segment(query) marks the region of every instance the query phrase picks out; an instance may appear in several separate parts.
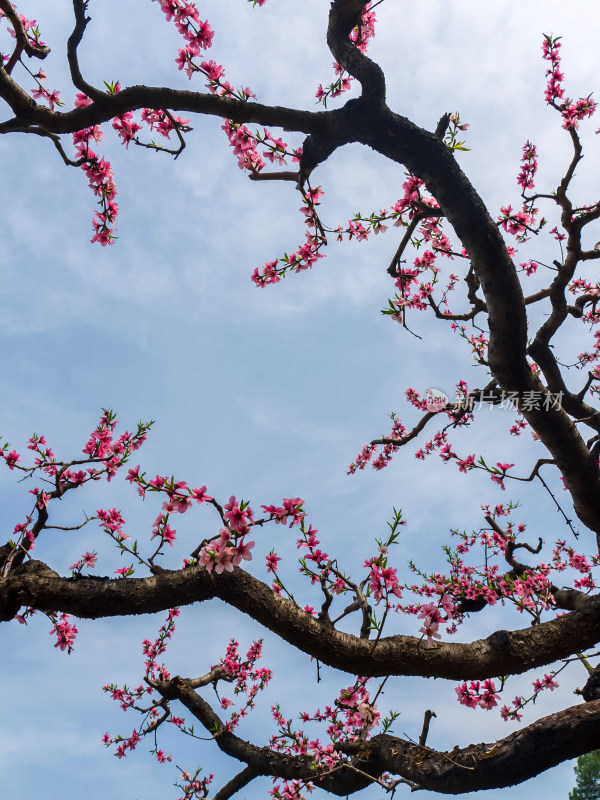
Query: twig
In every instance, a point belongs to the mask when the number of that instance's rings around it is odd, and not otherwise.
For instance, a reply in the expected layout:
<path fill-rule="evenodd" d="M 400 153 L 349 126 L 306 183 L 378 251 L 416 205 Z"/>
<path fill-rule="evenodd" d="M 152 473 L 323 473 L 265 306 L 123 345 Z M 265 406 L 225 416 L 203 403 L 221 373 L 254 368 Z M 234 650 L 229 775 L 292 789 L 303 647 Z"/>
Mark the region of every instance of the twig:
<path fill-rule="evenodd" d="M 72 80 L 75 87 L 96 102 L 100 102 L 108 97 L 105 93 L 85 81 L 80 70 L 77 49 L 81 41 L 86 28 L 92 18 L 86 16 L 88 4 L 88 0 L 73 0 L 73 7 L 75 19 L 75 26 L 67 42 L 67 58 L 69 65 Z"/>
<path fill-rule="evenodd" d="M 59 135 L 52 133 L 43 128 L 35 126 L 24 126 L 20 128 L 13 128 L 14 132 L 19 132 L 37 135 L 41 137 L 48 138 L 52 141 L 66 166 L 79 167 L 88 160 L 86 157 L 82 157 L 76 160 L 73 160 L 68 157 L 63 149 Z"/>
<path fill-rule="evenodd" d="M 153 142 L 147 143 L 140 141 L 137 137 L 133 139 L 135 145 L 156 151 L 165 152 L 174 156 L 175 161 L 187 146 L 181 131 L 182 127 L 187 132 L 193 129 L 188 126 L 183 126 L 175 120 L 171 113 L 166 109 L 160 109 L 169 120 L 179 139 L 180 145 L 177 150 L 173 150 Z"/>
<path fill-rule="evenodd" d="M 270 172 L 266 173 L 260 172 L 254 172 L 249 174 L 249 179 L 255 181 L 267 181 L 271 180 L 292 181 L 300 182 L 300 172 L 286 171 L 280 171 L 278 172 Z"/>
<path fill-rule="evenodd" d="M 432 717 L 437 717 L 436 713 L 430 710 L 426 710 L 424 717 L 423 728 L 419 740 L 419 745 L 424 746 L 426 741 L 429 730 L 430 722 Z"/>

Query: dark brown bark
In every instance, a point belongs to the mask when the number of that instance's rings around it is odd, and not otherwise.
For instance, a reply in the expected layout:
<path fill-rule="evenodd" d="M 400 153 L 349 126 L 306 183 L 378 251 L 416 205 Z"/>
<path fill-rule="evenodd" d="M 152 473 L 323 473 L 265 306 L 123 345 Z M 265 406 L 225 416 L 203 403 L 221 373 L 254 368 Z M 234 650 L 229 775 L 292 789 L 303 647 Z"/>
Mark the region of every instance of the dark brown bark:
<path fill-rule="evenodd" d="M 240 568 L 231 573 L 210 576 L 202 567 L 189 567 L 182 571 L 165 571 L 155 576 L 144 578 L 114 579 L 85 577 L 76 578 L 46 577 L 41 562 L 29 562 L 3 582 L 0 597 L 0 619 L 10 619 L 20 606 L 31 606 L 41 610 L 65 612 L 78 617 L 95 618 L 151 613 L 173 607 L 218 598 L 252 618 L 290 644 L 326 664 L 350 673 L 368 676 L 417 675 L 458 680 L 475 680 L 506 674 L 519 674 L 537 666 L 542 666 L 591 647 L 600 641 L 600 596 L 590 597 L 584 607 L 542 624 L 515 631 L 497 631 L 485 639 L 467 643 L 442 642 L 427 648 L 424 641 L 412 636 L 383 637 L 377 643 L 334 629 L 330 623 L 318 621 L 289 600 L 275 594 L 271 588 Z"/>
<path fill-rule="evenodd" d="M 309 757 L 283 755 L 266 747 L 258 747 L 225 730 L 223 723 L 207 702 L 194 691 L 186 680 L 177 677 L 158 686 L 159 693 L 167 699 L 180 701 L 208 731 L 213 733 L 217 746 L 226 754 L 246 764 L 257 775 L 275 776 L 279 778 L 312 780 L 317 786 L 339 796 L 356 792 L 370 784 L 369 777 L 378 778 L 385 773 L 405 779 L 414 787 L 446 794 L 458 794 L 519 784 L 561 763 L 598 747 L 600 743 L 600 699 L 581 704 L 543 718 L 495 742 L 456 746 L 450 751 L 438 751 L 430 747 L 386 734 L 380 734 L 367 741 L 343 743 L 339 748 L 349 759 L 335 770 L 319 780 L 319 771 L 313 770 Z"/>
<path fill-rule="evenodd" d="M 377 769 L 399 775 L 417 784 L 422 788 L 446 794 L 456 794 L 515 785 L 525 781 L 564 761 L 596 748 L 600 745 L 600 700 L 569 708 L 541 719 L 495 742 L 470 745 L 447 752 L 437 752 L 394 737 L 384 735 L 374 738 L 376 743 L 370 755 L 371 770 L 377 763 Z"/>

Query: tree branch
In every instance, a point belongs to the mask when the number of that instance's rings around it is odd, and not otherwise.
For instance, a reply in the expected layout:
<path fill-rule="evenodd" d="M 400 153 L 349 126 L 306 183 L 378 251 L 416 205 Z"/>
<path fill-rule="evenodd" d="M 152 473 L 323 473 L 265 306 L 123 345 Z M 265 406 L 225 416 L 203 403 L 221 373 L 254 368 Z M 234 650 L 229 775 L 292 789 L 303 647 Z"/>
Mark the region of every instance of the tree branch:
<path fill-rule="evenodd" d="M 488 362 L 492 375 L 503 390 L 521 395 L 526 392 L 544 393 L 545 387 L 532 372 L 526 359 L 527 329 L 524 299 L 518 276 L 497 226 L 490 216 L 483 202 L 458 165 L 451 151 L 433 135 L 387 109 L 372 108 L 368 125 L 356 120 L 357 139 L 394 161 L 402 164 L 423 181 L 436 200 L 467 251 L 483 292 L 488 312 L 489 331 Z M 561 407 L 545 409 L 523 409 L 523 415 L 555 459 L 573 499 L 575 510 L 580 520 L 594 532 L 600 531 L 600 507 L 597 502 L 600 491 L 600 473 L 597 460 L 591 456 L 574 422 Z"/>
<path fill-rule="evenodd" d="M 251 617 L 285 641 L 322 662 L 345 672 L 367 676 L 414 675 L 460 680 L 489 678 L 504 674 L 519 674 L 587 649 L 600 642 L 600 594 L 589 598 L 583 606 L 568 614 L 533 627 L 514 631 L 497 631 L 486 638 L 467 643 L 442 642 L 426 648 L 420 638 L 402 635 L 381 638 L 374 650 L 368 640 L 337 630 L 328 624 L 313 618 L 291 601 L 276 595 L 271 588 L 240 568 L 218 575 L 210 575 L 202 568 L 196 566 L 177 571 L 165 571 L 155 576 L 143 578 L 113 579 L 88 577 L 69 578 L 51 577 L 32 572 L 35 564 L 48 569 L 41 562 L 29 561 L 0 582 L 0 620 L 10 620 L 22 605 L 45 611 L 57 611 L 83 618 L 98 618 L 158 612 L 176 606 L 217 598 Z"/>
<path fill-rule="evenodd" d="M 450 752 L 437 751 L 385 734 L 374 737 L 369 743 L 369 766 L 372 773 L 392 772 L 418 784 L 420 788 L 445 794 L 458 794 L 519 784 L 567 760 L 590 751 L 590 743 L 600 741 L 600 700 L 568 708 L 541 719 L 493 743 L 474 744 L 464 748 L 456 747 Z M 355 749 L 349 744 L 339 748 L 351 754 Z"/>
<path fill-rule="evenodd" d="M 565 761 L 589 751 L 591 742 L 598 741 L 600 734 L 600 700 L 593 700 L 545 717 L 493 743 L 472 744 L 462 748 L 455 746 L 452 751 L 437 751 L 429 747 L 386 734 L 380 734 L 365 742 L 361 740 L 337 744 L 337 748 L 351 760 L 319 777 L 319 769 L 312 769 L 310 757 L 285 755 L 264 747 L 258 747 L 229 732 L 208 703 L 189 687 L 185 679 L 177 677 L 156 685 L 159 693 L 167 699 L 178 699 L 213 735 L 216 743 L 221 751 L 247 764 L 249 771 L 243 770 L 244 785 L 255 776 L 266 775 L 288 779 L 308 779 L 324 790 L 337 795 L 349 794 L 360 790 L 384 773 L 397 775 L 420 788 L 445 794 L 458 794 L 519 784 Z"/>
<path fill-rule="evenodd" d="M 67 58 L 69 65 L 71 77 L 74 86 L 94 101 L 102 103 L 107 96 L 106 93 L 98 89 L 85 81 L 80 70 L 77 49 L 81 41 L 87 25 L 92 20 L 86 14 L 88 4 L 87 0 L 73 0 L 73 7 L 75 19 L 75 27 L 67 42 Z"/>
<path fill-rule="evenodd" d="M 383 72 L 379 66 L 360 51 L 349 39 L 350 33 L 360 22 L 367 0 L 334 0 L 331 5 L 327 35 L 327 42 L 331 52 L 338 63 L 351 75 L 361 83 L 363 96 L 371 103 L 383 104 L 385 100 L 385 78 Z"/>
<path fill-rule="evenodd" d="M 345 108 L 335 110 L 314 112 L 260 104 L 186 90 L 171 89 L 164 87 L 130 86 L 113 95 L 101 93 L 100 99 L 89 105 L 66 112 L 52 111 L 36 103 L 10 78 L 12 84 L 19 89 L 19 97 L 27 98 L 27 107 L 12 108 L 18 116 L 14 119 L 0 123 L 0 133 L 9 133 L 22 128 L 24 123 L 43 126 L 48 131 L 60 134 L 71 133 L 112 120 L 116 116 L 146 107 L 168 109 L 175 112 L 197 113 L 229 119 L 235 122 L 275 126 L 306 133 L 328 133 L 332 130 L 341 128 Z M 0 82 L 0 95 L 11 104 Z"/>

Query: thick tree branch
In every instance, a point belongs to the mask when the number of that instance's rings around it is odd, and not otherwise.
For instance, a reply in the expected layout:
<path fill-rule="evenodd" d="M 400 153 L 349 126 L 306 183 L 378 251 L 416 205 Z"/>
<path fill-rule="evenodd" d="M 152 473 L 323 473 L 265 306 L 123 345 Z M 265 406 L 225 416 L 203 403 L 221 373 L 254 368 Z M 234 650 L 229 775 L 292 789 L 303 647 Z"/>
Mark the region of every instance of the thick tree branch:
<path fill-rule="evenodd" d="M 14 119 L 0 123 L 0 133 L 8 133 L 22 128 L 24 124 L 42 126 L 50 132 L 61 134 L 73 133 L 84 128 L 110 121 L 116 116 L 146 107 L 169 109 L 175 112 L 189 112 L 230 119 L 236 122 L 275 126 L 306 133 L 329 133 L 343 124 L 344 109 L 314 112 L 253 103 L 247 103 L 234 99 L 185 90 L 170 89 L 165 87 L 130 86 L 113 95 L 102 94 L 101 101 L 66 112 L 54 111 L 37 104 L 13 81 L 9 79 L 19 92 L 19 99 L 26 98 L 27 103 L 13 109 L 18 116 Z M 0 86 L 0 95 L 13 107 L 4 91 L 5 81 Z"/>
<path fill-rule="evenodd" d="M 387 772 L 401 776 L 417 784 L 420 788 L 445 794 L 458 794 L 519 784 L 559 764 L 589 751 L 591 743 L 600 742 L 600 701 L 596 701 L 571 707 L 541 719 L 494 743 L 474 744 L 464 748 L 455 747 L 451 752 L 440 752 L 388 735 L 375 736 L 369 744 L 369 767 L 372 774 Z M 342 748 L 350 754 L 354 748 L 350 745 Z"/>
<path fill-rule="evenodd" d="M 356 117 L 354 124 L 357 139 L 394 161 L 403 164 L 426 184 L 466 249 L 482 289 L 487 307 L 490 336 L 488 351 L 488 361 L 492 374 L 502 389 L 521 395 L 525 392 L 545 393 L 545 387 L 533 374 L 526 360 L 527 329 L 524 299 L 517 273 L 499 231 L 481 199 L 458 165 L 451 151 L 433 135 L 419 128 L 408 120 L 386 109 L 379 113 L 373 108 L 367 121 Z M 524 409 L 523 415 L 552 454 L 571 494 L 577 517 L 594 532 L 600 531 L 600 474 L 597 460 L 592 457 L 574 422 L 561 407 L 546 409 Z"/>
<path fill-rule="evenodd" d="M 312 766 L 313 759 L 308 756 L 291 756 L 276 752 L 268 747 L 260 747 L 242 739 L 226 729 L 222 721 L 209 704 L 196 692 L 192 689 L 187 680 L 178 676 L 168 681 L 152 684 L 166 700 L 179 700 L 207 730 L 212 733 L 216 744 L 222 752 L 249 765 L 238 777 L 242 785 L 258 775 L 272 776 L 290 780 L 298 779 L 311 780 L 315 779 L 315 772 Z M 323 779 L 319 786 L 337 795 L 343 795 L 354 790 L 351 783 L 346 780 L 347 776 L 339 772 Z M 229 784 L 220 791 L 228 791 Z M 362 780 L 360 789 L 367 783 Z"/>
<path fill-rule="evenodd" d="M 109 579 L 87 577 L 59 578 L 34 570 L 35 565 L 49 569 L 39 562 L 29 561 L 0 583 L 0 619 L 11 619 L 21 606 L 31 606 L 39 610 L 64 612 L 83 618 L 97 618 L 157 612 L 176 606 L 217 598 L 251 617 L 285 641 L 325 664 L 353 674 L 372 676 L 399 675 L 418 675 L 459 680 L 487 678 L 509 673 L 518 674 L 587 649 L 600 642 L 600 595 L 589 597 L 587 603 L 571 613 L 533 627 L 515 631 L 497 631 L 484 639 L 465 644 L 452 642 L 436 643 L 428 649 L 421 639 L 411 636 L 382 637 L 374 648 L 372 642 L 337 630 L 330 624 L 314 619 L 291 601 L 277 595 L 266 585 L 240 568 L 220 575 L 210 575 L 201 567 L 191 567 L 178 571 L 166 571 L 148 578 Z"/>
<path fill-rule="evenodd" d="M 178 677 L 155 685 L 161 695 L 170 700 L 177 699 L 212 733 L 222 752 L 247 764 L 249 771 L 245 776 L 266 775 L 287 779 L 307 779 L 329 792 L 338 795 L 353 793 L 362 789 L 373 779 L 387 772 L 404 779 L 419 788 L 446 794 L 457 794 L 519 784 L 567 760 L 589 751 L 591 742 L 600 741 L 600 700 L 593 700 L 545 717 L 495 742 L 457 746 L 451 751 L 437 751 L 424 745 L 386 734 L 377 735 L 370 740 L 341 743 L 337 748 L 351 760 L 319 778 L 319 771 L 311 768 L 311 759 L 306 756 L 290 756 L 276 752 L 267 747 L 258 747 L 229 732 L 209 704 L 190 687 L 185 679 Z"/>
<path fill-rule="evenodd" d="M 28 115 L 38 107 L 34 100 L 13 79 L 7 70 L 0 66 L 0 97 L 8 104 L 12 111 L 17 116 L 12 121 L 16 129 L 22 128 L 24 124 L 19 122 L 20 114 Z M 3 132 L 2 127 L 4 123 L 0 123 L 0 133 Z"/>
<path fill-rule="evenodd" d="M 351 75 L 361 83 L 364 97 L 371 103 L 378 103 L 383 104 L 385 100 L 385 77 L 380 67 L 354 46 L 349 38 L 351 32 L 360 22 L 367 0 L 334 0 L 331 5 L 327 37 L 327 42 L 331 52 L 338 63 Z"/>

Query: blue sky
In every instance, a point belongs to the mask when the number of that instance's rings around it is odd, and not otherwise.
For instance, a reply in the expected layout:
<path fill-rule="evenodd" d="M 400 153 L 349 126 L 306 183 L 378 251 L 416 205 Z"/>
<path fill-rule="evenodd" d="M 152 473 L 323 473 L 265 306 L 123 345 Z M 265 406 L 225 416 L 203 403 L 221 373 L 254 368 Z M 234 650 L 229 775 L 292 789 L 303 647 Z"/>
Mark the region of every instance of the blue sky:
<path fill-rule="evenodd" d="M 79 453 L 103 406 L 114 408 L 126 428 L 150 417 L 158 422 L 138 458 L 148 474 L 173 474 L 225 501 L 232 493 L 257 507 L 300 495 L 326 547 L 356 573 L 396 507 L 402 507 L 408 524 L 397 551 L 398 567 L 411 557 L 427 570 L 442 568 L 440 549 L 451 528 L 469 529 L 481 523 L 480 504 L 520 499 L 533 539 L 566 535 L 545 496 L 511 487 L 504 494 L 483 475 L 462 475 L 434 455 L 422 465 L 407 448 L 382 474 L 370 470 L 350 478 L 344 471 L 365 442 L 388 430 L 390 410 L 412 423 L 417 417 L 402 399 L 405 387 L 451 389 L 459 378 L 483 384 L 460 342 L 426 316 L 413 318 L 420 342 L 379 313 L 393 289 L 385 270 L 399 240 L 394 230 L 367 243 L 331 244 L 326 261 L 273 287 L 258 291 L 248 279 L 252 271 L 303 241 L 299 196 L 288 183 L 252 183 L 239 171 L 217 120 L 194 119 L 185 153 L 176 161 L 132 146 L 126 152 L 107 125 L 102 150 L 114 165 L 119 195 L 119 238 L 112 249 L 90 245 L 93 199 L 81 172 L 65 168 L 47 141 L 17 135 L 0 138 L 2 226 L 3 237 L 0 324 L 4 371 L 1 433 L 19 450 L 33 432 L 43 433 L 59 458 Z M 581 0 L 575 14 L 554 0 L 526 4 L 429 1 L 421 6 L 388 0 L 377 8 L 380 25 L 370 52 L 386 70 L 389 106 L 431 130 L 444 112 L 457 110 L 471 126 L 461 164 L 494 212 L 519 198 L 515 180 L 523 143 L 530 137 L 540 150 L 539 186 L 554 187 L 569 156 L 567 136 L 543 101 L 542 32 L 562 35 L 567 91 L 577 98 L 596 89 L 595 3 Z M 175 770 L 155 764 L 143 747 L 121 762 L 99 743 L 104 731 L 129 733 L 136 723 L 100 692 L 104 682 L 139 682 L 142 644 L 162 623 L 162 617 L 78 623 L 77 647 L 71 657 L 52 648 L 47 619 L 2 626 L 2 676 L 6 688 L 0 725 L 0 788 L 5 796 L 128 800 L 176 797 Z M 314 0 L 273 0 L 255 11 L 243 0 L 208 0 L 198 7 L 217 32 L 210 57 L 225 65 L 231 83 L 252 87 L 261 102 L 312 108 L 316 86 L 329 80 L 332 60 L 323 41 L 328 4 Z M 106 0 L 90 4 L 91 23 L 81 52 L 87 80 L 190 86 L 174 63 L 179 40 L 154 3 Z M 418 738 L 425 708 L 436 710 L 429 743 L 440 748 L 501 737 L 511 730 L 496 715 L 458 707 L 451 682 L 415 680 L 391 682 L 384 701 L 402 712 L 394 731 Z M 356 146 L 335 153 L 312 179 L 324 186 L 323 217 L 334 227 L 354 214 L 390 206 L 402 193 L 403 170 Z M 275 670 L 275 681 L 240 735 L 263 743 L 271 733 L 268 709 L 277 700 L 288 717 L 306 708 L 330 702 L 348 677 L 327 669 L 318 687 L 310 662 L 266 635 L 264 661 Z M 262 633 L 257 625 L 216 602 L 184 611 L 166 664 L 181 675 L 201 674 L 221 656 L 232 635 L 244 646 Z M 158 510 L 149 500 L 144 507 L 123 479 L 72 494 L 59 513 L 71 523 L 100 507 L 118 506 L 141 542 Z M 24 2 L 18 9 L 37 21 L 53 52 L 47 62 L 48 84 L 72 102 L 62 53 L 72 24 L 70 3 Z M 541 454 L 532 440 L 506 441 L 510 415 L 497 411 L 481 419 L 464 449 L 528 467 Z M 110 574 L 121 562 L 95 526 L 80 533 L 49 533 L 38 554 L 62 572 L 86 550 L 95 548 L 101 556 L 98 574 Z M 480 793 L 480 800 L 537 800 L 566 796 L 573 779 L 569 763 L 520 787 Z M 164 743 L 179 765 L 214 771 L 222 785 L 234 772 L 212 747 L 177 738 Z M 27 488 L 5 469 L 0 478 L 7 537 L 28 510 Z M 275 547 L 294 582 L 295 535 L 278 527 L 264 530 L 257 541 L 256 574 L 262 575 L 261 555 Z M 592 201 L 597 162 L 592 122 L 577 185 L 582 202 Z M 518 615 L 487 613 L 470 621 L 461 637 L 485 636 L 497 627 L 526 625 Z M 585 678 L 575 671 L 557 693 L 541 698 L 534 711 L 541 715 L 573 703 L 572 689 Z M 182 527 L 192 546 L 217 524 L 206 509 Z M 549 261 L 558 256 L 550 239 L 531 244 L 526 256 Z M 579 329 L 573 326 L 562 338 L 566 349 L 577 348 Z M 241 794 L 252 799 L 266 796 L 268 781 Z M 318 600 L 306 585 L 298 590 L 305 603 Z M 535 674 L 513 684 L 522 693 Z"/>

